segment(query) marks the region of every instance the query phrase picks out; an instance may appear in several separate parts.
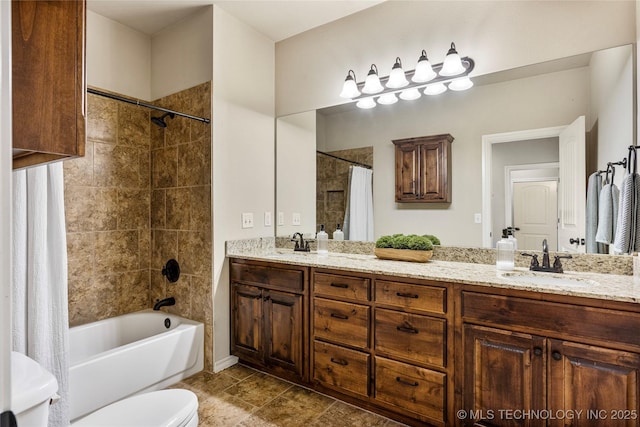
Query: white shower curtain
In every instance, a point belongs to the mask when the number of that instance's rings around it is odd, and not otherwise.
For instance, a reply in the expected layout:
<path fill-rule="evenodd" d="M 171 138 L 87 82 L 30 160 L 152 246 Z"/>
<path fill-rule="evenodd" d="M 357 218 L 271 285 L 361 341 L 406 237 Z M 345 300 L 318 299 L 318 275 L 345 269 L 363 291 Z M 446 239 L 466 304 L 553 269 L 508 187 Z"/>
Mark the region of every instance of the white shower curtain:
<path fill-rule="evenodd" d="M 350 166 L 349 190 L 347 208 L 345 214 L 345 222 L 344 226 L 345 238 L 355 241 L 372 241 L 374 237 L 373 234 L 373 199 L 372 180 L 373 170 L 362 167 L 356 166 Z"/>
<path fill-rule="evenodd" d="M 51 407 L 48 427 L 69 426 L 68 377 L 68 342 L 67 253 L 64 208 L 64 189 L 62 163 L 55 163 L 13 172 L 13 285 L 12 289 L 13 325 L 13 350 L 28 355 L 56 376 L 58 383 L 58 393 L 62 398 Z"/>

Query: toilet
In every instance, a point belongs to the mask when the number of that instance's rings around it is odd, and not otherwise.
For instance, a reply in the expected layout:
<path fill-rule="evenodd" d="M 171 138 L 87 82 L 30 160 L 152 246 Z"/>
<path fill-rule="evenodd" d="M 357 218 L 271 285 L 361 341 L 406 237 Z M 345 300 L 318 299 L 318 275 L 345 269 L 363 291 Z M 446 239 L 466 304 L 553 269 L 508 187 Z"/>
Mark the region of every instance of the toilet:
<path fill-rule="evenodd" d="M 123 427 L 127 426 L 164 427 L 198 427 L 198 398 L 193 392 L 182 389 L 169 389 L 150 392 L 126 398 L 102 408 L 72 423 L 72 427 Z M 12 352 L 11 357 L 13 410 L 19 427 L 46 427 L 48 423 L 49 405 L 60 397 L 56 394 L 59 384 L 54 376 L 35 361 L 18 352 Z"/>
<path fill-rule="evenodd" d="M 198 427 L 198 403 L 196 395 L 190 391 L 182 389 L 169 389 L 150 392 L 133 396 L 116 402 L 98 410 L 72 423 L 72 427 L 123 427 L 127 426 L 164 427 Z"/>

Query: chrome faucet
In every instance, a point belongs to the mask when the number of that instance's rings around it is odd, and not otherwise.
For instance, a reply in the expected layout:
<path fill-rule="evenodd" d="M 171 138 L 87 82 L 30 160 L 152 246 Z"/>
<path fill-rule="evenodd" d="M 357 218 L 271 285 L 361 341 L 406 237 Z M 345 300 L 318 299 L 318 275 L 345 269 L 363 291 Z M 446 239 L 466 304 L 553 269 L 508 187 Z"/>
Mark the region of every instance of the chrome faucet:
<path fill-rule="evenodd" d="M 546 272 L 563 273 L 563 267 L 560 259 L 570 259 L 573 257 L 570 255 L 563 255 L 565 256 L 558 255 L 554 256 L 554 262 L 552 266 L 550 265 L 550 261 L 548 249 L 548 244 L 545 238 L 542 243 L 542 247 L 543 257 L 542 266 L 540 266 L 537 254 L 522 253 L 521 256 L 528 256 L 532 258 L 530 265 L 529 270 L 533 271 Z"/>
<path fill-rule="evenodd" d="M 295 244 L 294 251 L 309 252 L 310 252 L 309 241 L 305 242 L 302 233 L 296 232 L 291 240 L 295 242 Z M 298 241 L 296 237 L 299 237 L 299 241 Z"/>

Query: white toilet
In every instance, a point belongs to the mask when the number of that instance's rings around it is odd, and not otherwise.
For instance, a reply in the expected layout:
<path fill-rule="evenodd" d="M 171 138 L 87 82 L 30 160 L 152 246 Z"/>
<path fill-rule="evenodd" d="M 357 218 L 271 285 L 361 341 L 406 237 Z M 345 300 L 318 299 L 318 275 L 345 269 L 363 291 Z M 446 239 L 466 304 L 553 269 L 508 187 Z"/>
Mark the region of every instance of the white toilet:
<path fill-rule="evenodd" d="M 137 426 L 154 427 L 198 427 L 198 403 L 196 395 L 190 391 L 182 389 L 170 389 L 146 393 L 130 397 L 111 404 L 92 413 L 73 423 L 71 427 L 114 427 Z"/>
<path fill-rule="evenodd" d="M 16 417 L 18 427 L 42 427 L 47 426 L 48 420 L 49 406 L 52 399 L 57 399 L 58 384 L 56 378 L 35 361 L 18 352 L 11 352 L 12 387 L 12 409 Z"/>
<path fill-rule="evenodd" d="M 130 397 L 106 406 L 74 422 L 72 427 L 126 427 L 198 427 L 198 400 L 193 392 L 182 389 L 170 389 L 146 393 Z M 12 405 L 19 427 L 46 427 L 48 423 L 49 405 L 57 399 L 58 382 L 54 376 L 32 359 L 20 353 L 12 352 L 11 368 L 12 372 Z"/>

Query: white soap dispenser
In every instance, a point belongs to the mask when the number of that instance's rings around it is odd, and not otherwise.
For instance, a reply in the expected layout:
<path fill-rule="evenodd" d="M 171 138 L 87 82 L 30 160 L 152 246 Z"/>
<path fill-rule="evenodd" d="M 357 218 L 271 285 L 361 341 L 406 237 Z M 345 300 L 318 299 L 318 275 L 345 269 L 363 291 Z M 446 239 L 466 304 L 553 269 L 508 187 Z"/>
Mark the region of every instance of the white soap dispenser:
<path fill-rule="evenodd" d="M 518 251 L 517 250 L 518 248 L 517 245 L 517 240 L 515 237 L 515 231 L 519 230 L 519 228 L 511 227 L 507 227 L 507 235 L 508 239 L 512 240 L 512 241 L 514 245 L 514 250 Z"/>
<path fill-rule="evenodd" d="M 341 230 L 339 222 L 336 227 L 336 229 L 333 234 L 333 240 L 336 241 L 343 241 L 344 239 L 344 232 Z"/>
<path fill-rule="evenodd" d="M 320 230 L 317 234 L 316 236 L 317 246 L 317 253 L 321 255 L 326 254 L 328 254 L 328 235 L 324 230 L 324 226 L 322 223 L 320 226 Z"/>
<path fill-rule="evenodd" d="M 496 258 L 496 267 L 498 270 L 509 271 L 514 269 L 515 243 L 513 238 L 508 238 L 508 230 L 503 228 L 502 233 L 502 238 L 497 242 L 496 247 L 497 251 Z"/>

